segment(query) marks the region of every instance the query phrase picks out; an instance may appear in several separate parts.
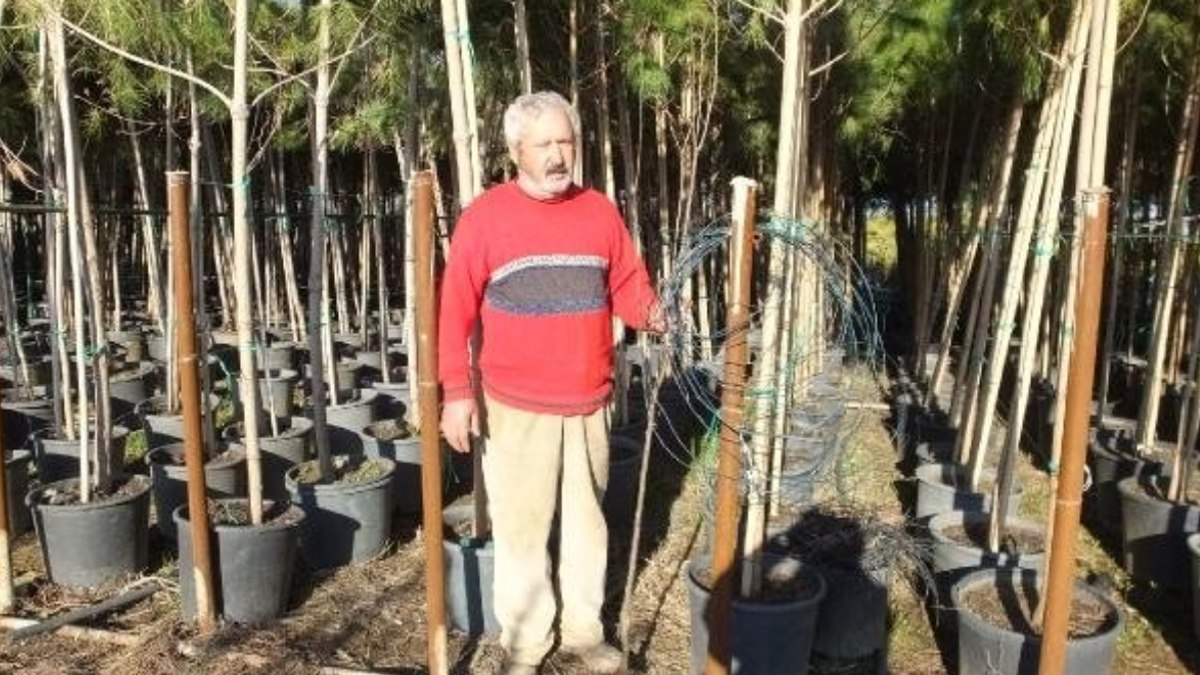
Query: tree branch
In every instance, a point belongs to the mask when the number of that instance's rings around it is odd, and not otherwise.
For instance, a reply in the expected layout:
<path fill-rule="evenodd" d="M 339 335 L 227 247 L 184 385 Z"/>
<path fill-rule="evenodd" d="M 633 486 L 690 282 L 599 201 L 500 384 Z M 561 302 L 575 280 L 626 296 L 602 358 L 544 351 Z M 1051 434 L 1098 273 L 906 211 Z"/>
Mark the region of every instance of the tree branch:
<path fill-rule="evenodd" d="M 776 23 L 781 26 L 785 23 L 782 14 L 774 13 L 767 9 L 746 0 L 734 0 L 740 5 Z"/>
<path fill-rule="evenodd" d="M 808 76 L 810 77 L 814 77 L 829 69 L 834 65 L 849 55 L 850 50 L 847 50 L 825 62 L 825 63 L 814 69 L 809 71 Z"/>
<path fill-rule="evenodd" d="M 74 33 L 94 44 L 121 57 L 144 66 L 186 81 L 191 82 L 202 88 L 217 98 L 228 108 L 232 108 L 232 100 L 212 84 L 204 80 L 169 66 L 164 65 L 134 54 L 112 44 L 69 21 L 47 3 L 43 3 L 44 9 Z"/>
<path fill-rule="evenodd" d="M 249 107 L 253 107 L 270 94 L 279 88 L 302 78 L 314 72 L 319 68 L 327 64 L 336 63 L 352 55 L 374 41 L 378 35 L 373 35 L 360 43 L 353 46 L 342 53 L 330 59 L 326 62 L 318 63 L 304 70 L 276 82 L 265 89 L 250 102 Z"/>

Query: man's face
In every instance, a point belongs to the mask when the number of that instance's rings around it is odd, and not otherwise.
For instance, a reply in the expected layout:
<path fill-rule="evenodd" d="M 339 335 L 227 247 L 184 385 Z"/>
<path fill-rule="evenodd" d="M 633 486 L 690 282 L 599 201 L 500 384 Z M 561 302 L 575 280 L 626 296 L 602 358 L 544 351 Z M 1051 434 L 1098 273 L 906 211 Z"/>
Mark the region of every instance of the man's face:
<path fill-rule="evenodd" d="M 528 123 L 520 140 L 512 151 L 513 158 L 518 168 L 519 184 L 531 197 L 545 199 L 561 196 L 572 186 L 572 173 L 575 161 L 575 139 L 573 127 L 567 115 L 559 110 L 548 110 Z"/>

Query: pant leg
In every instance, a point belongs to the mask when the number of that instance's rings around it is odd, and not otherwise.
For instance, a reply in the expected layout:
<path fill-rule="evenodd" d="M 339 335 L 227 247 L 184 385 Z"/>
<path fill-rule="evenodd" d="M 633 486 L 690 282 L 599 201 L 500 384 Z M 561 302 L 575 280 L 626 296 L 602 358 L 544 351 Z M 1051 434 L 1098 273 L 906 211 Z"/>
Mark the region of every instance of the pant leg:
<path fill-rule="evenodd" d="M 494 547 L 494 612 L 501 629 L 501 644 L 514 662 L 538 665 L 553 646 L 553 624 L 556 613 L 556 601 L 551 581 L 548 539 L 555 510 L 561 462 L 562 417 L 527 412 L 508 407 L 489 398 L 486 402 L 487 434 L 483 459 L 485 482 L 489 497 Z"/>
<path fill-rule="evenodd" d="M 602 499 L 608 482 L 609 462 L 609 428 L 607 407 L 590 415 L 565 418 L 563 430 L 563 467 L 562 471 L 560 555 L 558 574 L 562 601 L 561 630 L 563 647 L 587 647 L 600 643 L 604 640 L 601 613 L 604 597 L 608 539 L 606 522 L 602 510 Z"/>

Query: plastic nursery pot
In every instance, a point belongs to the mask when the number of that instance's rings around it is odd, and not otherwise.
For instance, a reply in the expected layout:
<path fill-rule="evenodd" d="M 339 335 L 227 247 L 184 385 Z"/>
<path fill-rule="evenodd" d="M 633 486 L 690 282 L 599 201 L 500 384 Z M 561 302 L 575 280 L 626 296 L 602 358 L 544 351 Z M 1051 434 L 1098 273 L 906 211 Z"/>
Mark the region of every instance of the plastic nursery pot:
<path fill-rule="evenodd" d="M 163 413 L 165 405 L 165 398 L 161 396 L 155 396 L 136 405 L 136 410 L 147 432 L 147 439 L 148 447 L 153 448 L 184 440 L 183 417 L 182 413 L 170 414 Z M 221 397 L 215 393 L 209 395 L 207 416 L 217 409 L 221 402 Z"/>
<path fill-rule="evenodd" d="M 418 432 L 401 419 L 382 419 L 368 425 L 361 431 L 363 454 L 368 457 L 383 457 L 394 461 L 396 465 L 392 483 L 392 505 L 396 512 L 407 515 L 420 514 L 422 505 L 421 496 L 421 442 Z"/>
<path fill-rule="evenodd" d="M 375 403 L 379 393 L 371 389 L 355 389 L 349 398 L 340 398 L 337 405 L 326 406 L 326 421 L 331 450 L 337 454 L 352 454 L 362 452 L 362 441 L 360 433 L 367 426 L 378 419 Z"/>
<path fill-rule="evenodd" d="M 173 443 L 149 451 L 145 459 L 150 469 L 156 515 L 160 533 L 169 539 L 176 539 L 174 523 L 170 516 L 178 506 L 187 502 L 187 470 L 185 462 L 185 447 L 183 443 Z M 243 449 L 232 449 L 208 459 L 204 466 L 206 493 L 210 498 L 225 498 L 246 496 L 245 473 L 245 455 Z"/>
<path fill-rule="evenodd" d="M 368 560 L 381 554 L 388 545 L 392 523 L 392 479 L 396 465 L 391 459 L 358 456 L 334 455 L 334 481 L 321 482 L 316 459 L 294 466 L 285 475 L 285 484 L 292 502 L 304 509 L 306 516 L 301 535 L 301 547 L 304 559 L 315 569 L 325 569 Z"/>
<path fill-rule="evenodd" d="M 447 615 L 452 626 L 470 636 L 491 635 L 498 634 L 500 629 L 493 610 L 494 568 L 494 549 L 490 538 L 477 539 L 466 535 L 474 516 L 474 506 L 470 503 L 458 503 L 443 508 L 443 519 L 446 535 L 443 541 L 445 573 L 445 596 Z"/>
<path fill-rule="evenodd" d="M 826 594 L 826 580 L 813 568 L 800 566 L 796 560 L 785 558 L 767 558 L 766 578 L 782 571 L 799 579 L 798 591 L 793 598 L 783 593 L 772 601 L 737 599 L 733 601 L 731 623 L 732 673 L 743 675 L 760 675 L 807 672 L 815 637 L 819 608 Z M 707 562 L 689 561 L 685 578 L 689 593 L 691 625 L 691 664 L 693 674 L 705 673 L 709 635 L 707 614 L 710 591 L 698 575 L 707 571 Z M 794 566 L 795 570 L 780 570 L 779 566 Z"/>
<path fill-rule="evenodd" d="M 79 476 L 79 457 L 80 441 L 38 437 L 34 443 L 34 455 L 40 483 L 48 483 Z M 117 473 L 124 464 L 125 443 L 129 430 L 122 426 L 116 425 L 112 427 L 112 434 L 109 440 L 109 468 Z M 94 441 L 94 436 L 88 440 Z"/>
<path fill-rule="evenodd" d="M 16 537 L 28 531 L 33 526 L 29 508 L 24 501 L 24 497 L 29 490 L 29 471 L 32 455 L 30 451 L 21 449 L 6 452 L 6 477 L 9 537 Z"/>
<path fill-rule="evenodd" d="M 210 502 L 221 514 L 213 525 L 213 514 L 209 513 L 214 581 L 214 595 L 219 613 L 228 621 L 253 625 L 267 623 L 282 615 L 287 607 L 298 547 L 299 531 L 305 517 L 304 511 L 296 506 L 264 502 L 264 523 L 257 525 L 249 524 L 247 500 L 229 499 Z M 192 619 L 196 614 L 195 581 L 192 574 L 191 524 L 186 504 L 178 507 L 171 516 L 179 535 L 179 573 L 183 616 Z"/>
<path fill-rule="evenodd" d="M 951 592 L 951 600 L 958 617 L 958 650 L 959 672 L 965 675 L 1035 675 L 1038 671 L 1041 638 L 1029 628 L 1026 608 L 1036 607 L 1038 595 L 1038 573 L 1021 569 L 987 569 L 971 573 L 957 583 Z M 1074 595 L 1073 620 L 1083 614 L 1099 618 L 1087 625 L 1076 625 L 1076 636 L 1067 640 L 1064 675 L 1102 675 L 1111 672 L 1118 638 L 1124 626 L 1124 616 L 1115 603 L 1088 585 L 1077 582 Z M 1080 612 L 1079 607 L 1089 607 L 1092 611 Z"/>
<path fill-rule="evenodd" d="M 113 476 L 113 490 L 107 496 L 95 496 L 87 504 L 78 502 L 78 479 L 71 478 L 36 487 L 27 494 L 26 503 L 31 510 L 48 576 L 52 582 L 69 587 L 94 588 L 128 574 L 142 571 L 147 564 L 150 479 L 145 476 Z"/>
<path fill-rule="evenodd" d="M 259 375 L 260 405 L 264 411 L 268 411 L 277 417 L 286 417 L 290 416 L 293 403 L 293 390 L 298 377 L 298 372 L 290 369 L 279 369 L 263 370 L 259 369 Z"/>
<path fill-rule="evenodd" d="M 259 423 L 258 427 L 259 433 L 258 444 L 260 452 L 263 493 L 266 498 L 277 500 L 284 500 L 288 497 L 284 479 L 286 472 L 296 465 L 308 458 L 312 435 L 313 422 L 307 418 L 295 416 L 276 419 L 278 433 L 273 436 L 269 421 Z M 231 448 L 243 448 L 241 423 L 226 427 L 225 436 Z"/>
<path fill-rule="evenodd" d="M 1193 630 L 1195 636 L 1200 640 L 1200 533 L 1189 535 L 1186 541 L 1190 559 Z"/>
<path fill-rule="evenodd" d="M 45 386 L 37 386 L 27 392 L 22 387 L 4 389 L 0 394 L 0 411 L 3 415 L 3 440 L 5 448 L 32 447 L 28 445 L 33 436 L 52 425 L 54 420 L 54 410 L 50 392 Z"/>
<path fill-rule="evenodd" d="M 1162 476 L 1130 476 L 1118 482 L 1117 487 L 1121 498 L 1123 557 L 1124 568 L 1135 580 L 1153 583 L 1168 589 L 1181 590 L 1190 587 L 1190 573 L 1185 540 L 1188 534 L 1200 530 L 1200 506 L 1173 503 L 1163 498 L 1168 480 Z"/>
<path fill-rule="evenodd" d="M 954 463 L 939 463 L 920 466 L 916 468 L 917 490 L 916 519 L 920 519 L 948 511 L 969 511 L 982 512 L 991 510 L 991 497 L 985 493 L 970 491 L 965 469 Z M 1016 514 L 1022 490 L 1019 484 L 1014 491 L 1014 498 L 1009 501 L 1008 512 L 1011 517 Z M 994 476 L 994 471 L 986 468 L 982 474 L 986 483 Z"/>

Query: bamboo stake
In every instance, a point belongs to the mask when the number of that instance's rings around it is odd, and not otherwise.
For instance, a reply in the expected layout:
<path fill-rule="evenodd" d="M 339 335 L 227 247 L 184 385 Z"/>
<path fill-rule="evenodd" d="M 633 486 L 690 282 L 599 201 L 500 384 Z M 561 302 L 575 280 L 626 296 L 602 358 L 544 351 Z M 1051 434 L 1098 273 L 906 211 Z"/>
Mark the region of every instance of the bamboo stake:
<path fill-rule="evenodd" d="M 0 414 L 0 614 L 5 614 L 13 610 L 15 597 L 12 573 L 12 562 L 10 541 L 8 501 L 7 458 L 8 449 L 3 446 L 3 416 Z M 7 316 L 9 321 L 13 320 L 13 316 Z"/>
<path fill-rule="evenodd" d="M 1109 209 L 1109 195 L 1106 189 L 1088 190 L 1082 195 L 1081 204 L 1086 220 L 1083 235 L 1084 259 L 1075 320 L 1078 328 L 1067 396 L 1067 416 L 1061 469 L 1054 514 L 1054 537 L 1050 545 L 1045 593 L 1046 611 L 1041 644 L 1039 671 L 1040 675 L 1056 675 L 1063 672 L 1066 657 L 1065 650 L 1075 577 L 1077 537 L 1080 513 L 1097 344 L 1097 333 L 1101 307 Z"/>
<path fill-rule="evenodd" d="M 1074 21 L 1068 40 L 1074 45 L 1068 69 L 1065 73 L 1067 105 L 1063 106 L 1055 123 L 1057 127 L 1049 165 L 1049 185 L 1043 195 L 1041 207 L 1042 223 L 1038 229 L 1028 287 L 1018 360 L 1016 382 L 1010 399 L 1009 421 L 994 498 L 989 527 L 989 550 L 998 551 L 1003 537 L 1015 470 L 1015 463 L 1025 419 L 1025 415 L 1038 343 L 1038 333 L 1044 324 L 1041 320 L 1054 247 L 1060 224 L 1059 212 L 1070 147 L 1076 117 L 1074 102 L 1078 98 L 1084 63 L 1084 53 L 1089 30 L 1079 21 Z M 1051 474 L 1056 473 L 1059 444 L 1052 444 Z"/>
<path fill-rule="evenodd" d="M 1170 331 L 1176 284 L 1184 252 L 1180 237 L 1183 227 L 1182 219 L 1185 179 L 1191 172 L 1194 159 L 1197 127 L 1200 123 L 1200 48 L 1194 49 L 1189 83 L 1182 112 L 1182 132 L 1178 138 L 1175 151 L 1175 161 L 1167 213 L 1167 230 L 1169 235 L 1158 262 L 1159 280 L 1156 299 L 1154 325 L 1146 367 L 1146 374 L 1136 439 L 1139 449 L 1151 447 L 1155 442 L 1161 392 L 1163 364 L 1167 338 Z M 1200 24 L 1200 5 L 1197 5 L 1196 24 Z"/>
<path fill-rule="evenodd" d="M 713 556 L 710 576 L 711 592 L 708 609 L 709 635 L 706 668 L 707 675 L 727 675 L 731 666 L 731 614 L 734 591 L 734 567 L 739 508 L 745 371 L 749 362 L 748 336 L 751 325 L 750 314 L 753 242 L 757 186 L 751 179 L 738 177 L 733 180 L 734 204 L 730 251 L 730 295 L 727 307 L 726 328 L 728 339 L 726 346 L 721 406 L 720 450 L 716 476 L 716 510 L 712 548 Z"/>
<path fill-rule="evenodd" d="M 187 499 L 189 519 L 191 523 L 192 569 L 180 573 L 190 573 L 194 581 L 197 619 L 201 632 L 208 633 L 215 628 L 216 613 L 206 493 L 205 458 L 202 435 L 202 416 L 197 364 L 197 349 L 190 231 L 188 172 L 167 172 L 168 196 L 173 241 L 174 299 L 179 315 L 173 331 L 178 354 L 178 365 L 184 427 L 184 443 L 187 478 Z M 168 513 L 159 517 L 172 517 Z"/>
<path fill-rule="evenodd" d="M 421 358 L 416 370 L 418 404 L 427 423 L 421 426 L 423 533 L 426 554 L 427 654 L 429 670 L 433 675 L 448 674 L 443 538 L 442 533 L 442 455 L 438 425 L 437 340 L 438 330 L 434 289 L 433 208 L 432 178 L 429 172 L 414 174 L 414 239 L 417 276 L 416 319 Z"/>

